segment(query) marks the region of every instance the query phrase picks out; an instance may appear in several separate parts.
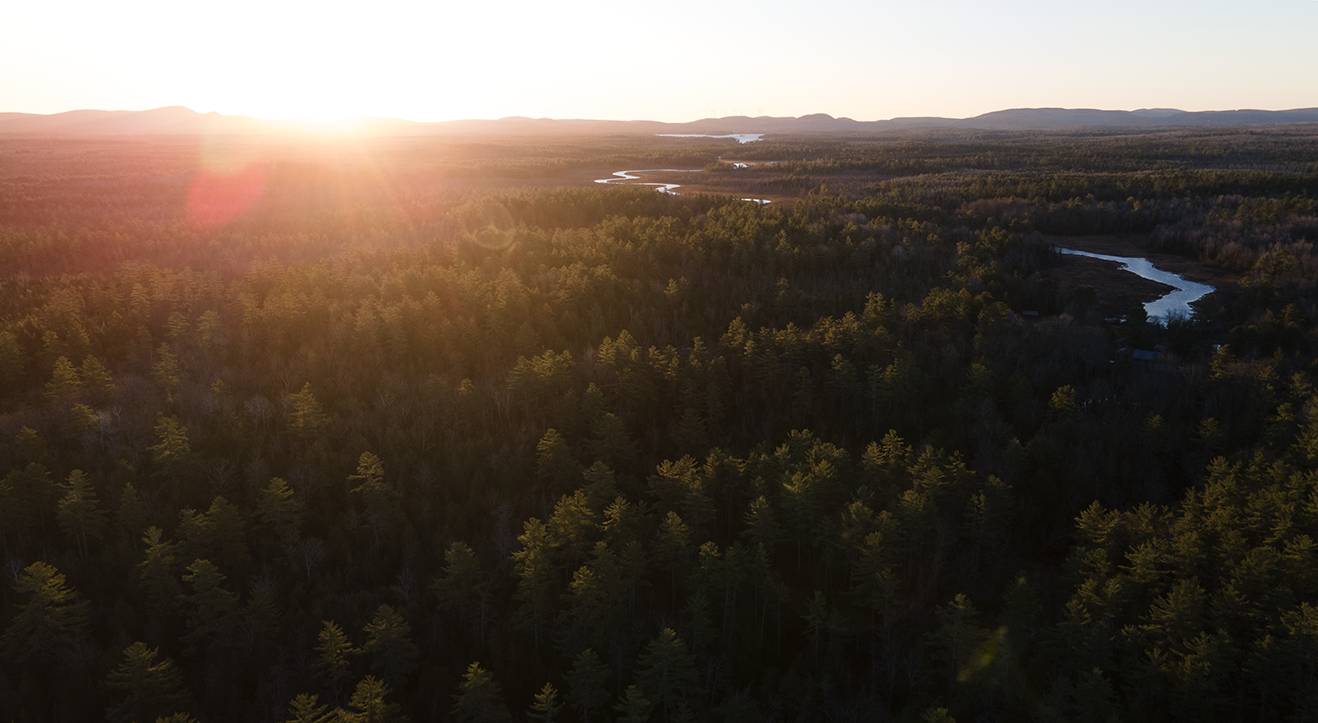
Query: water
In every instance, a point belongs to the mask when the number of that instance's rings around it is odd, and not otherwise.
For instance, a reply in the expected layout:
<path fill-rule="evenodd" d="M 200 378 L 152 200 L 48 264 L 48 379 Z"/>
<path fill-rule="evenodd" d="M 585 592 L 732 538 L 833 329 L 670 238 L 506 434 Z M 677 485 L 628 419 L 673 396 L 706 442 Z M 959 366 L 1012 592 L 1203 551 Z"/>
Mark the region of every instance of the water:
<path fill-rule="evenodd" d="M 1150 260 L 1140 257 L 1130 257 L 1102 254 L 1061 247 L 1057 247 L 1060 253 L 1096 259 L 1120 264 L 1121 269 L 1147 279 L 1173 287 L 1173 291 L 1144 305 L 1146 313 L 1150 319 L 1163 324 L 1170 315 L 1193 317 L 1194 310 L 1191 304 L 1216 290 L 1213 286 L 1189 280 L 1180 275 L 1156 267 Z"/>
<path fill-rule="evenodd" d="M 594 180 L 595 183 L 604 184 L 610 184 L 622 182 L 629 182 L 625 185 L 638 185 L 655 187 L 655 190 L 661 193 L 674 196 L 679 195 L 675 189 L 681 188 L 681 184 L 668 182 L 649 182 L 641 181 L 639 176 L 634 174 L 662 172 L 667 173 L 700 173 L 703 169 L 634 169 L 615 171 L 610 177 Z M 762 205 L 771 203 L 770 199 L 754 198 L 741 198 L 740 200 Z"/>
<path fill-rule="evenodd" d="M 761 133 L 742 133 L 720 134 L 675 133 L 660 133 L 655 135 L 662 137 L 681 138 L 703 138 L 734 139 L 740 144 L 752 143 L 762 140 L 765 134 Z"/>
<path fill-rule="evenodd" d="M 635 185 L 654 186 L 658 192 L 670 195 L 678 195 L 675 190 L 682 185 L 675 183 L 641 182 L 639 176 L 632 174 L 661 172 L 672 173 L 691 173 L 700 172 L 700 169 L 636 169 L 634 170 L 623 170 L 614 172 L 611 177 L 595 180 L 594 183 L 607 184 L 623 181 L 635 181 L 627 185 Z"/>

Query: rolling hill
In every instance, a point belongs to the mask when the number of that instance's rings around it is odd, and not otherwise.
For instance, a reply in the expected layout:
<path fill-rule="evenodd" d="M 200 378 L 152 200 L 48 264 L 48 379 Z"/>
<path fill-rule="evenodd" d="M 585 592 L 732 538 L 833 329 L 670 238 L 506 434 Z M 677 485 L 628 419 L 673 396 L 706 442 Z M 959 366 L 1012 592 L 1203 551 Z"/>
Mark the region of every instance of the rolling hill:
<path fill-rule="evenodd" d="M 701 119 L 683 123 L 513 117 L 491 120 L 468 120 L 423 122 L 371 117 L 356 124 L 356 131 L 374 135 L 464 135 L 497 134 L 548 135 L 760 132 L 770 134 L 859 133 L 922 129 L 951 129 L 996 131 L 1189 128 L 1255 126 L 1318 123 L 1318 109 L 1187 111 L 1173 109 L 1110 110 L 1053 108 L 1022 108 L 995 111 L 968 118 L 911 117 L 866 121 L 817 113 L 798 117 L 736 116 Z M 0 113 L 0 136 L 55 136 L 249 134 L 272 133 L 308 128 L 305 124 L 214 113 L 201 113 L 177 106 L 141 111 L 78 110 L 54 114 Z"/>

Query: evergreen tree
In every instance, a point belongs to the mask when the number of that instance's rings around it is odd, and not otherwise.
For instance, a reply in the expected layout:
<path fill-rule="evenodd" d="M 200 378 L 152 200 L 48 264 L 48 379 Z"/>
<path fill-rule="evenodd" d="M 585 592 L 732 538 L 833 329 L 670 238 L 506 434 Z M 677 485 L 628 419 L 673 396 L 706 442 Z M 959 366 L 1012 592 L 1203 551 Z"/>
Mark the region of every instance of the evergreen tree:
<path fill-rule="evenodd" d="M 98 403 L 104 403 L 112 397 L 116 389 L 113 378 L 110 373 L 97 357 L 88 354 L 82 361 L 80 372 L 83 388 L 89 398 Z"/>
<path fill-rule="evenodd" d="M 537 723 L 555 723 L 558 719 L 562 709 L 562 704 L 559 699 L 557 690 L 551 683 L 547 683 L 535 694 L 527 715 L 528 719 Z"/>
<path fill-rule="evenodd" d="M 313 392 L 310 383 L 305 383 L 299 392 L 287 395 L 286 401 L 288 409 L 288 425 L 291 432 L 296 436 L 304 440 L 312 440 L 323 430 L 328 423 L 330 418 L 325 412 Z"/>
<path fill-rule="evenodd" d="M 362 499 L 376 546 L 380 544 L 382 531 L 390 527 L 399 516 L 397 505 L 397 493 L 385 483 L 385 472 L 383 462 L 374 453 L 364 452 L 359 457 L 356 469 L 348 478 L 349 483 L 355 483 L 350 491 Z"/>
<path fill-rule="evenodd" d="M 297 695 L 290 701 L 288 715 L 284 723 L 332 723 L 341 717 L 338 712 L 330 710 L 328 706 L 320 703 L 318 695 L 302 693 Z"/>
<path fill-rule="evenodd" d="M 135 642 L 126 648 L 118 665 L 110 672 L 106 683 L 107 687 L 122 696 L 122 700 L 106 713 L 110 720 L 127 722 L 149 720 L 186 709 L 188 705 L 188 696 L 183 686 L 182 676 L 171 660 L 160 655 L 157 649 L 150 648 L 142 642 Z"/>
<path fill-rule="evenodd" d="M 349 705 L 354 723 L 389 723 L 395 719 L 397 707 L 389 700 L 390 690 L 387 684 L 379 679 L 369 675 L 359 681 L 352 694 Z"/>
<path fill-rule="evenodd" d="M 106 515 L 100 504 L 96 491 L 86 474 L 79 470 L 74 470 L 68 476 L 63 496 L 58 503 L 57 518 L 60 526 L 65 535 L 75 541 L 80 557 L 86 557 L 88 550 L 88 541 L 100 541 L 105 527 Z"/>
<path fill-rule="evenodd" d="M 645 695 L 640 686 L 630 685 L 626 689 L 613 709 L 618 715 L 616 720 L 620 723 L 647 723 L 651 718 L 654 705 Z"/>
<path fill-rule="evenodd" d="M 380 676 L 387 684 L 399 685 L 415 670 L 419 651 L 411 639 L 411 627 L 403 615 L 388 605 L 381 605 L 370 622 L 366 624 L 363 631 L 365 640 L 360 651 L 369 658 L 371 670 Z"/>
<path fill-rule="evenodd" d="M 583 723 L 590 723 L 592 718 L 599 720 L 610 699 L 607 683 L 609 674 L 608 669 L 592 649 L 586 649 L 577 655 L 567 675 L 569 700 Z"/>
<path fill-rule="evenodd" d="M 85 634 L 88 623 L 88 605 L 67 582 L 65 576 L 49 563 L 39 561 L 30 564 L 20 573 L 14 586 L 18 599 L 17 610 L 0 639 L 0 645 L 9 661 L 19 664 L 29 663 L 46 664 L 69 658 L 85 640 Z"/>
<path fill-rule="evenodd" d="M 551 427 L 544 434 L 536 445 L 536 470 L 542 490 L 546 492 L 564 488 L 580 478 L 581 467 L 573 455 L 566 440 L 558 430 Z"/>
<path fill-rule="evenodd" d="M 693 708 L 692 704 L 697 696 L 698 680 L 695 663 L 685 644 L 672 628 L 665 628 L 647 645 L 638 662 L 639 684 L 649 700 L 659 707 L 666 721 L 683 720 Z"/>
<path fill-rule="evenodd" d="M 234 643 L 230 636 L 236 621 L 238 598 L 234 593 L 225 588 L 226 576 L 209 560 L 197 559 L 187 566 L 182 580 L 190 586 L 190 592 L 183 593 L 183 601 L 188 612 L 186 640 L 195 643 L 229 645 Z"/>
<path fill-rule="evenodd" d="M 155 434 L 156 442 L 148 448 L 155 463 L 166 469 L 173 469 L 187 460 L 191 453 L 191 443 L 186 429 L 177 418 L 163 415 L 159 415 L 155 427 Z"/>
<path fill-rule="evenodd" d="M 182 378 L 180 364 L 177 356 L 171 347 L 167 344 L 161 344 L 156 351 L 156 360 L 152 368 L 152 374 L 157 383 L 165 394 L 166 402 L 173 403 Z"/>
<path fill-rule="evenodd" d="M 510 714 L 503 701 L 501 689 L 489 671 L 484 668 L 477 662 L 473 662 L 467 667 L 455 698 L 451 713 L 454 718 L 463 723 L 499 723 L 512 720 Z"/>
<path fill-rule="evenodd" d="M 328 685 L 336 689 L 346 681 L 350 672 L 351 658 L 358 653 L 343 629 L 333 621 L 323 621 L 318 636 L 318 641 L 315 649 L 317 654 L 316 666 Z"/>
<path fill-rule="evenodd" d="M 48 400 L 53 404 L 66 409 L 81 397 L 83 391 L 82 380 L 77 369 L 67 357 L 61 356 L 55 362 L 51 378 L 45 388 L 45 394 Z"/>
<path fill-rule="evenodd" d="M 465 623 L 476 626 L 476 637 L 478 641 L 484 638 L 485 624 L 489 599 L 489 585 L 486 575 L 474 550 L 464 542 L 459 541 L 449 544 L 444 553 L 444 565 L 442 574 L 433 581 L 431 589 L 445 609 L 456 612 Z"/>
<path fill-rule="evenodd" d="M 256 516 L 267 537 L 287 544 L 294 541 L 298 538 L 303 509 L 301 502 L 284 479 L 275 476 L 262 491 L 257 503 Z"/>
<path fill-rule="evenodd" d="M 160 528 L 154 526 L 147 529 L 141 541 L 146 547 L 143 560 L 137 564 L 139 581 L 147 602 L 147 606 L 158 616 L 162 617 L 172 611 L 180 594 L 178 576 L 177 544 L 167 540 Z"/>

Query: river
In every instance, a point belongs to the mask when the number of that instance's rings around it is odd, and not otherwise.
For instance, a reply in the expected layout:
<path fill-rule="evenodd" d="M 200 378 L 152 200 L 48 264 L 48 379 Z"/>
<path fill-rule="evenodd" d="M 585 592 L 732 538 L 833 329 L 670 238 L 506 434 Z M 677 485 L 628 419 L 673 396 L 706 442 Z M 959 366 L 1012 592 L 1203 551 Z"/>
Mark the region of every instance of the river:
<path fill-rule="evenodd" d="M 1192 303 L 1215 291 L 1215 287 L 1187 279 L 1181 275 L 1158 268 L 1148 258 L 1119 256 L 1089 252 L 1065 247 L 1057 247 L 1058 251 L 1063 254 L 1086 257 L 1119 264 L 1121 269 L 1153 281 L 1172 287 L 1173 291 L 1145 304 L 1144 308 L 1149 318 L 1158 323 L 1165 323 L 1170 316 L 1180 316 L 1189 317 L 1194 315 Z"/>
<path fill-rule="evenodd" d="M 735 139 L 738 143 L 743 144 L 756 142 L 761 140 L 765 134 L 761 133 L 741 133 L 719 134 L 674 133 L 661 133 L 656 135 L 660 137 L 683 138 L 705 138 L 728 139 Z"/>
<path fill-rule="evenodd" d="M 594 180 L 595 183 L 604 184 L 626 183 L 623 185 L 638 185 L 655 187 L 656 191 L 669 195 L 679 195 L 676 190 L 683 184 L 668 182 L 653 182 L 641 181 L 639 176 L 634 174 L 651 173 L 700 173 L 703 169 L 634 169 L 616 171 L 609 177 Z M 744 197 L 740 200 L 762 205 L 771 203 L 770 199 Z"/>

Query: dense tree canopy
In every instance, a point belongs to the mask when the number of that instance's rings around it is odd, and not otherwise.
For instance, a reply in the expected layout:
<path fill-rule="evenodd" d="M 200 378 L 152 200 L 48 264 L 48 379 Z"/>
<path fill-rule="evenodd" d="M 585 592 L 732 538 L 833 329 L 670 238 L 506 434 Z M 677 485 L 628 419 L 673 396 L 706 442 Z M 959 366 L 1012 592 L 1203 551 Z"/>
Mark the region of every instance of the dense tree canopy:
<path fill-rule="evenodd" d="M 512 179 L 570 176 L 573 168 L 710 163 L 711 188 L 735 176 L 717 168 L 724 145 L 609 139 L 590 144 L 389 145 L 347 154 L 266 151 L 262 200 L 223 225 L 181 211 L 193 149 L 158 140 L 97 145 L 7 140 L 0 147 L 0 531 L 9 577 L 0 590 L 0 707 L 16 720 L 494 721 L 889 720 L 1312 720 L 1318 717 L 1318 227 L 1318 139 L 1299 129 L 1266 133 L 958 135 L 877 139 L 776 139 L 737 152 L 775 162 L 737 172 L 750 191 L 803 192 L 792 202 L 760 206 L 722 195 L 668 196 L 630 188 L 511 189 Z M 1112 238 L 1210 270 L 1220 287 L 1190 318 L 1157 325 L 1125 297 L 1075 281 L 1076 263 L 1051 250 L 1061 238 Z M 1131 348 L 1156 350 L 1156 362 L 1133 359 Z"/>

